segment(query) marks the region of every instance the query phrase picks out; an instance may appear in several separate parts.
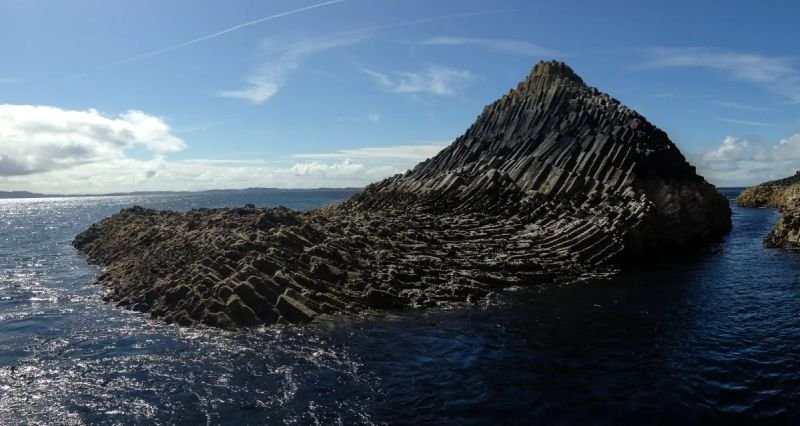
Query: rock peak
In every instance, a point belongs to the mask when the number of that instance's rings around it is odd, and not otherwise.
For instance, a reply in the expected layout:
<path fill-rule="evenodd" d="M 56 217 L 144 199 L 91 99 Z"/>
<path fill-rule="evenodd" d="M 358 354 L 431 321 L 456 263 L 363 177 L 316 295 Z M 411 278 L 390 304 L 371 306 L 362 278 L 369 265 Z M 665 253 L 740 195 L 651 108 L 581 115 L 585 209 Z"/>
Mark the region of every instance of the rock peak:
<path fill-rule="evenodd" d="M 555 81 L 559 80 L 573 82 L 581 85 L 585 85 L 584 81 L 565 63 L 553 60 L 551 61 L 541 61 L 534 66 L 527 79 L 529 81 L 537 79 L 543 79 L 551 81 Z"/>
<path fill-rule="evenodd" d="M 413 207 L 432 214 L 450 214 L 466 212 L 508 217 L 519 215 L 535 218 L 542 234 L 561 234 L 565 229 L 589 219 L 587 227 L 600 226 L 600 232 L 609 235 L 607 249 L 591 262 L 606 262 L 618 255 L 617 259 L 640 257 L 667 249 L 688 247 L 721 235 L 730 229 L 730 211 L 727 200 L 701 177 L 664 133 L 640 115 L 606 94 L 589 86 L 566 64 L 555 60 L 537 63 L 529 75 L 517 87 L 484 108 L 473 125 L 451 145 L 405 174 L 370 186 L 347 202 L 347 207 L 362 211 L 406 210 Z M 539 210 L 547 201 L 552 201 L 554 206 Z M 542 227 L 551 217 L 557 219 Z M 582 228 L 574 235 L 584 235 Z"/>

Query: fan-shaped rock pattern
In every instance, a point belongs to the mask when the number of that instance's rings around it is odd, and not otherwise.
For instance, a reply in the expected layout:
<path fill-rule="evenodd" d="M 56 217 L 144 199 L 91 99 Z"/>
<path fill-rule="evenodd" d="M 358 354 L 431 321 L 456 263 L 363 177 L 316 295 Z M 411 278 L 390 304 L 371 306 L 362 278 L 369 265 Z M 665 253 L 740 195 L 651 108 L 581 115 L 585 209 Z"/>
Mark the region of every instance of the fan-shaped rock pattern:
<path fill-rule="evenodd" d="M 742 207 L 770 207 L 779 209 L 781 213 L 780 218 L 768 235 L 764 239 L 765 246 L 771 248 L 783 248 L 793 250 L 800 250 L 800 170 L 795 175 L 782 179 L 768 182 L 745 189 L 737 198 L 737 204 Z"/>
<path fill-rule="evenodd" d="M 183 324 L 199 322 L 220 327 L 309 320 L 321 314 L 477 300 L 498 288 L 518 284 L 528 285 L 587 278 L 630 259 L 698 245 L 730 230 L 730 210 L 726 199 L 700 177 L 663 132 L 617 101 L 588 86 L 563 63 L 543 61 L 519 86 L 485 109 L 468 131 L 440 153 L 408 172 L 369 186 L 346 202 L 305 213 L 280 209 L 234 209 L 196 210 L 183 214 L 133 208 L 99 222 L 76 238 L 74 244 L 95 262 L 108 268 L 97 280 L 109 288 L 109 300 Z"/>

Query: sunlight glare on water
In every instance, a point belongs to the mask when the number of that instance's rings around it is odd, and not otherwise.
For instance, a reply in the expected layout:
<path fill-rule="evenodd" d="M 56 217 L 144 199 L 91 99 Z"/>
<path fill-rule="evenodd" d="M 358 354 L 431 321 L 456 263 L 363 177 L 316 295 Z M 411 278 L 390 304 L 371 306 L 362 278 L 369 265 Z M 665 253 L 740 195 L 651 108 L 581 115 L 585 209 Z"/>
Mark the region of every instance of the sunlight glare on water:
<path fill-rule="evenodd" d="M 610 280 L 543 289 L 514 289 L 480 305 L 324 320 L 303 326 L 275 327 L 229 332 L 205 328 L 178 328 L 102 302 L 102 290 L 90 284 L 98 271 L 69 245 L 73 236 L 97 220 L 130 205 L 186 210 L 195 207 L 239 206 L 248 203 L 305 209 L 345 199 L 349 191 L 274 193 L 193 194 L 0 201 L 0 424 L 36 423 L 53 424 L 242 424 L 393 424 L 429 422 L 464 424 L 496 422 L 527 424 L 545 421 L 552 423 L 644 422 L 651 423 L 785 420 L 797 416 L 800 399 L 800 255 L 762 248 L 761 240 L 777 217 L 773 210 L 734 208 L 734 233 L 702 252 L 628 271 Z"/>

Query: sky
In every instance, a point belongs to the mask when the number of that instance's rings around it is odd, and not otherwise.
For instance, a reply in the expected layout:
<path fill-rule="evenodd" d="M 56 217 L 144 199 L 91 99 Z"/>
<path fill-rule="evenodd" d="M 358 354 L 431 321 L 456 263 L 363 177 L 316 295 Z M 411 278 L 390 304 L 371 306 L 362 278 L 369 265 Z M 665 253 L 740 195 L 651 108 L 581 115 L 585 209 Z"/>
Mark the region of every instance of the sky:
<path fill-rule="evenodd" d="M 742 186 L 787 176 L 800 169 L 800 45 L 796 32 L 800 3 L 793 1 L 677 1 L 391 0 L 169 0 L 110 1 L 102 0 L 0 0 L 0 190 L 70 193 L 260 187 L 295 188 L 361 186 L 404 171 L 436 153 L 467 129 L 484 107 L 516 85 L 540 59 L 566 61 L 586 82 L 633 108 L 665 131 L 705 178 L 718 186 Z"/>

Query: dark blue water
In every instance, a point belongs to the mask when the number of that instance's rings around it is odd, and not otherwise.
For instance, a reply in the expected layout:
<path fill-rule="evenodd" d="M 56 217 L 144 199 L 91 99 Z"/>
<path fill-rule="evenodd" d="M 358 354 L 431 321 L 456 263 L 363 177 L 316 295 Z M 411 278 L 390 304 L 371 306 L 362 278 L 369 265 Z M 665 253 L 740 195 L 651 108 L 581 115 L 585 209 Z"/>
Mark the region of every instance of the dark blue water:
<path fill-rule="evenodd" d="M 347 198 L 344 192 L 286 192 L 0 201 L 0 424 L 393 424 L 429 422 L 439 424 L 675 424 L 763 422 L 791 423 L 800 417 L 800 255 L 762 248 L 761 240 L 778 216 L 773 210 L 734 208 L 734 231 L 726 239 L 699 253 L 630 271 L 611 280 L 545 289 L 511 289 L 479 306 L 327 320 L 299 327 L 277 327 L 235 332 L 168 326 L 101 302 L 102 290 L 89 284 L 96 273 L 69 244 L 72 237 L 93 222 L 132 204 L 183 210 L 193 207 L 253 204 L 307 208 Z"/>

